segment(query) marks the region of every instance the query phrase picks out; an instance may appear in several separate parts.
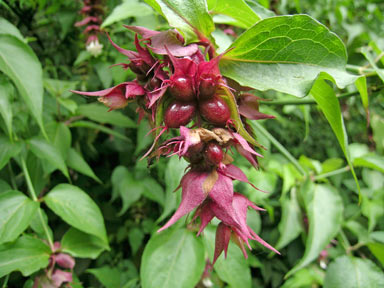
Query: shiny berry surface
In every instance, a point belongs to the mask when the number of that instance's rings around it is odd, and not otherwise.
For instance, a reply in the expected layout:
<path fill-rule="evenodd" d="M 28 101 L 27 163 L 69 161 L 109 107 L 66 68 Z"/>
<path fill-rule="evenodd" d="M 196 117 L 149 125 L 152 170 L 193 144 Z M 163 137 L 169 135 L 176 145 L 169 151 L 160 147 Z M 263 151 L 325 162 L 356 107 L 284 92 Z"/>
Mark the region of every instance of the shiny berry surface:
<path fill-rule="evenodd" d="M 209 77 L 207 78 L 201 79 L 199 86 L 199 99 L 202 100 L 206 100 L 211 98 L 214 94 L 216 90 L 217 86 L 216 80 L 211 77 Z"/>
<path fill-rule="evenodd" d="M 180 126 L 184 126 L 188 124 L 192 119 L 195 115 L 196 111 L 196 106 L 195 102 L 189 102 L 173 101 L 167 108 L 165 112 L 164 119 L 165 125 L 169 128 L 179 128 Z"/>
<path fill-rule="evenodd" d="M 230 110 L 228 106 L 225 102 L 225 101 L 218 97 L 219 96 L 215 96 L 210 99 L 202 101 L 199 102 L 199 110 L 204 119 L 212 124 L 219 126 L 225 126 L 227 122 L 230 118 Z"/>
<path fill-rule="evenodd" d="M 171 83 L 169 89 L 170 92 L 172 96 L 176 99 L 180 101 L 184 101 L 186 102 L 195 100 L 195 93 L 193 87 L 192 79 L 187 77 L 178 76 L 176 77 L 171 77 L 170 81 Z"/>
<path fill-rule="evenodd" d="M 223 159 L 224 154 L 222 149 L 221 146 L 216 143 L 211 142 L 206 146 L 205 155 L 206 159 L 209 163 L 214 165 L 218 165 Z"/>

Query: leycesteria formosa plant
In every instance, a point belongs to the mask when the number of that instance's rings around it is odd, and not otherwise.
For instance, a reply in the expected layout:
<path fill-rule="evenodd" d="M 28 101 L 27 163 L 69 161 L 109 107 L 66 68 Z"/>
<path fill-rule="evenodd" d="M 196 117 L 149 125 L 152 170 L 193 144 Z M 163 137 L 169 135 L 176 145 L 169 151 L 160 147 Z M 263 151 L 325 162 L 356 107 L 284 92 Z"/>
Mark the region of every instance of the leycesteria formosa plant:
<path fill-rule="evenodd" d="M 247 211 L 249 207 L 259 211 L 263 210 L 250 201 L 242 194 L 234 191 L 233 180 L 243 181 L 258 190 L 241 170 L 233 164 L 232 151 L 236 150 L 250 162 L 254 167 L 258 168 L 257 157 L 262 157 L 255 149 L 257 142 L 250 136 L 252 132 L 246 124 L 247 119 L 263 119 L 272 117 L 258 112 L 258 99 L 255 95 L 244 92 L 248 89 L 230 81 L 220 73 L 219 64 L 223 54 L 218 55 L 214 50 L 214 46 L 209 40 L 202 38 L 197 42 L 186 45 L 183 36 L 175 30 L 170 30 L 159 32 L 136 26 L 124 26 L 135 33 L 135 52 L 120 47 L 108 36 L 111 43 L 119 52 L 128 57 L 127 62 L 118 64 L 124 69 L 129 69 L 136 74 L 136 80 L 121 83 L 108 89 L 92 92 L 72 91 L 85 96 L 95 96 L 111 110 L 122 108 L 135 100 L 140 118 L 147 117 L 152 125 L 155 138 L 153 145 L 144 156 L 150 158 L 157 158 L 162 155 L 182 157 L 190 163 L 186 172 L 179 186 L 182 190 L 182 199 L 179 207 L 171 218 L 158 232 L 165 230 L 182 217 L 194 211 L 192 222 L 200 221 L 198 236 L 211 221 L 215 217 L 221 221 L 216 230 L 216 243 L 213 264 L 224 250 L 226 255 L 230 239 L 238 245 L 247 258 L 245 246 L 251 247 L 248 240 L 255 240 L 274 252 L 280 253 L 257 235 L 247 224 Z M 178 129 L 180 136 L 168 139 L 161 143 L 160 139 L 172 129 Z M 239 134 L 239 124 L 243 128 Z"/>

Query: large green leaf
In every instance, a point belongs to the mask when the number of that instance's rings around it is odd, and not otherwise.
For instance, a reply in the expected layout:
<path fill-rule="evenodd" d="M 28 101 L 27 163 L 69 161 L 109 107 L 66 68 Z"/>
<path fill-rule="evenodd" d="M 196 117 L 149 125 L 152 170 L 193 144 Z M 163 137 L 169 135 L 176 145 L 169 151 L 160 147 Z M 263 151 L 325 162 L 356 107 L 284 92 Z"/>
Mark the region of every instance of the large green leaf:
<path fill-rule="evenodd" d="M 4 245 L 0 251 L 0 278 L 14 271 L 20 271 L 24 276 L 28 276 L 37 271 L 48 266 L 50 253 L 50 249 L 45 243 L 40 240 L 30 236 L 26 235 L 20 237 L 16 242 L 8 245 Z"/>
<path fill-rule="evenodd" d="M 28 226 L 31 220 L 31 219 L 39 205 L 38 203 L 31 200 L 22 193 L 18 191 L 8 191 L 0 194 L 0 244 L 6 242 L 15 240 Z"/>
<path fill-rule="evenodd" d="M 384 173 L 384 157 L 374 154 L 367 154 L 360 157 L 354 159 L 353 162 L 354 166 L 361 167 L 365 167 L 377 170 L 383 173 Z"/>
<path fill-rule="evenodd" d="M 104 242 L 97 237 L 80 231 L 74 228 L 70 228 L 64 235 L 61 241 L 62 249 L 65 252 L 70 254 L 75 257 L 96 259 L 100 254 L 103 251 L 107 248 Z"/>
<path fill-rule="evenodd" d="M 79 152 L 72 148 L 70 148 L 66 162 L 69 167 L 91 178 L 100 183 L 101 183 L 101 180 L 97 177 L 92 169 L 84 159 Z"/>
<path fill-rule="evenodd" d="M 192 288 L 198 283 L 205 266 L 204 249 L 202 242 L 191 232 L 185 229 L 177 229 L 175 230 L 167 230 L 153 236 L 146 246 L 143 254 L 141 266 L 141 279 L 143 288 L 171 288 L 175 287 Z"/>
<path fill-rule="evenodd" d="M 325 72 L 332 76 L 339 87 L 343 87 L 354 82 L 356 78 L 345 71 L 347 56 L 344 45 L 341 40 L 324 26 L 309 16 L 305 15 L 295 15 L 293 16 L 283 16 L 267 18 L 258 22 L 252 27 L 241 35 L 231 46 L 229 52 L 225 54 L 220 62 L 220 67 L 222 74 L 237 81 L 242 85 L 251 87 L 262 91 L 271 89 L 301 97 L 307 95 L 320 72 Z"/>
<path fill-rule="evenodd" d="M 112 24 L 130 17 L 145 16 L 149 15 L 153 13 L 151 9 L 146 5 L 143 3 L 141 3 L 136 0 L 124 0 L 123 3 L 115 7 L 111 13 L 104 21 L 101 26 L 101 28 L 103 28 Z"/>
<path fill-rule="evenodd" d="M 79 106 L 77 110 L 77 114 L 83 115 L 92 120 L 101 123 L 105 123 L 115 125 L 120 127 L 133 128 L 137 126 L 135 122 L 120 112 L 116 111 L 108 111 L 107 107 L 103 105 L 97 103 L 88 104 Z"/>
<path fill-rule="evenodd" d="M 25 40 L 21 33 L 20 32 L 15 26 L 5 19 L 1 17 L 0 18 L 0 34 L 7 34 L 12 35 L 24 42 Z"/>
<path fill-rule="evenodd" d="M 157 0 L 155 1 L 144 1 L 152 6 L 156 10 L 161 9 L 162 13 L 161 14 L 165 16 L 170 26 L 178 29 L 184 37 L 187 44 L 199 40 L 196 32 L 197 32 L 208 38 L 215 28 L 211 17 L 208 13 L 206 1 L 204 0 L 191 0 L 187 1 L 179 0 Z"/>
<path fill-rule="evenodd" d="M 9 141 L 6 137 L 0 136 L 0 170 L 5 166 L 12 157 L 14 157 L 20 153 L 22 146 L 20 142 L 13 143 Z"/>
<path fill-rule="evenodd" d="M 66 164 L 62 154 L 61 154 L 60 150 L 48 142 L 42 139 L 35 138 L 28 141 L 31 150 L 36 157 L 47 160 L 53 166 L 58 169 L 68 178 L 69 176 Z"/>
<path fill-rule="evenodd" d="M 227 259 L 224 258 L 224 252 L 217 260 L 214 266 L 214 268 L 220 278 L 221 279 L 226 282 L 232 287 L 237 287 L 248 288 L 252 286 L 252 281 L 250 268 L 239 247 L 230 242 L 229 248 L 228 250 Z M 204 235 L 202 236 L 204 239 L 204 243 L 207 251 L 210 256 L 211 262 L 213 259 L 215 244 L 215 232 L 214 227 L 208 226 L 204 231 Z"/>
<path fill-rule="evenodd" d="M 366 287 L 375 288 L 384 287 L 384 274 L 381 269 L 368 259 L 364 259 L 347 256 L 341 256 L 329 265 L 324 281 L 324 288 L 355 288 Z"/>
<path fill-rule="evenodd" d="M 280 222 L 278 226 L 278 229 L 280 233 L 280 237 L 275 247 L 276 249 L 280 249 L 284 247 L 297 237 L 298 237 L 303 230 L 302 214 L 297 200 L 295 187 L 291 191 L 291 198 L 286 198 L 282 199 L 282 205 L 281 203 L 282 213 L 282 217 Z"/>
<path fill-rule="evenodd" d="M 324 114 L 334 133 L 349 165 L 353 176 L 355 180 L 358 189 L 360 192 L 360 186 L 351 162 L 348 149 L 348 137 L 346 132 L 342 115 L 339 102 L 334 91 L 323 79 L 319 78 L 314 85 L 311 91 L 311 94 L 317 103 Z"/>
<path fill-rule="evenodd" d="M 306 191 L 307 195 L 304 196 L 308 218 L 309 226 L 309 233 L 306 242 L 304 255 L 298 264 L 287 273 L 286 277 L 290 276 L 316 259 L 321 251 L 325 248 L 336 235 L 340 228 L 342 222 L 343 208 L 342 200 L 336 189 L 329 185 L 316 185 L 313 190 Z"/>
<path fill-rule="evenodd" d="M 43 92 L 43 86 L 42 69 L 38 59 L 31 48 L 21 40 L 11 35 L 0 34 L 0 70 L 5 73 L 8 77 L 12 79 L 27 105 L 27 106 L 41 128 L 43 133 L 45 133 L 42 120 Z"/>
<path fill-rule="evenodd" d="M 222 14 L 230 17 L 237 21 L 232 22 L 233 25 L 246 29 L 250 27 L 260 20 L 260 17 L 246 4 L 244 0 L 207 0 L 209 12 L 215 14 Z"/>
<path fill-rule="evenodd" d="M 11 84 L 6 82 L 4 83 L 0 83 L 0 114 L 2 117 L 5 123 L 10 139 L 12 139 L 13 138 L 12 133 L 13 133 L 12 122 L 13 115 L 12 111 L 11 102 L 11 96 L 13 93 L 13 88 Z M 0 25 L 1 27 L 1 22 Z"/>
<path fill-rule="evenodd" d="M 67 184 L 59 184 L 50 191 L 44 199 L 48 207 L 70 225 L 82 231 L 93 235 L 101 239 L 108 248 L 108 241 L 105 227 L 103 217 L 100 210 L 90 196 L 79 188 L 75 186 Z"/>

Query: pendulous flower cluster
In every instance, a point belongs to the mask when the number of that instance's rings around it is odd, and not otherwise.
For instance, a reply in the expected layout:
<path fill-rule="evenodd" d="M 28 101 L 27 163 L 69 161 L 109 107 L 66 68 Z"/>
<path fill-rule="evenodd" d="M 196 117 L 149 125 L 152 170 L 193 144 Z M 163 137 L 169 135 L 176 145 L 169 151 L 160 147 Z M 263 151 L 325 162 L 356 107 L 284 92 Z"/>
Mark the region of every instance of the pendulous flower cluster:
<path fill-rule="evenodd" d="M 102 21 L 102 17 L 104 14 L 104 9 L 102 5 L 102 0 L 83 0 L 83 6 L 79 13 L 85 17 L 80 21 L 75 23 L 76 27 L 86 26 L 83 32 L 87 37 L 86 44 L 86 50 L 96 57 L 102 53 L 103 45 L 99 43 L 98 35 L 100 32 L 100 25 Z"/>
<path fill-rule="evenodd" d="M 232 163 L 231 153 L 234 148 L 256 168 L 258 164 L 257 157 L 263 157 L 254 150 L 254 143 L 249 142 L 252 133 L 246 122 L 246 118 L 255 120 L 272 117 L 258 112 L 258 97 L 249 93 L 247 87 L 242 87 L 221 75 L 218 64 L 223 55 L 216 55 L 213 46 L 206 38 L 197 43 L 185 45 L 183 37 L 175 30 L 171 30 L 159 32 L 136 26 L 124 26 L 134 32 L 136 51 L 132 51 L 121 48 L 108 37 L 111 43 L 119 52 L 128 57 L 128 63 L 118 63 L 124 69 L 129 69 L 137 75 L 135 80 L 121 83 L 108 89 L 94 92 L 72 91 L 81 95 L 95 96 L 111 110 L 125 107 L 129 102 L 137 102 L 139 117 L 147 117 L 152 125 L 155 138 L 153 145 L 144 156 L 149 158 L 176 155 L 187 160 L 190 164 L 178 187 L 182 189 L 182 199 L 180 205 L 174 214 L 159 232 L 168 228 L 182 217 L 195 210 L 191 221 L 199 224 L 198 236 L 215 216 L 221 221 L 216 230 L 216 242 L 213 264 L 224 250 L 226 256 L 230 239 L 239 246 L 247 258 L 245 246 L 251 248 L 248 240 L 255 240 L 274 252 L 280 253 L 259 237 L 247 224 L 247 211 L 249 207 L 258 211 L 263 210 L 250 201 L 243 195 L 234 191 L 233 180 L 239 180 L 253 186 L 242 171 Z M 160 137 L 171 129 L 179 129 L 180 136 L 168 139 L 160 143 Z"/>

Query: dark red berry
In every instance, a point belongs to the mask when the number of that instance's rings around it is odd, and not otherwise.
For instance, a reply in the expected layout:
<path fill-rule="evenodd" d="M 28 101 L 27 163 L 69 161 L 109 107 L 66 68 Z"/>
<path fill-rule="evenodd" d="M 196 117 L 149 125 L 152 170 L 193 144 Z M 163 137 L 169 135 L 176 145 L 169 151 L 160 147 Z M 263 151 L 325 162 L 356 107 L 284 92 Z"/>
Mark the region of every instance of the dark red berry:
<path fill-rule="evenodd" d="M 161 83 L 161 80 L 156 77 L 152 77 L 149 82 L 149 84 L 150 88 L 154 90 L 155 89 L 159 88 Z"/>
<path fill-rule="evenodd" d="M 222 148 L 217 143 L 211 142 L 206 146 L 205 155 L 206 159 L 210 164 L 217 165 L 223 160 L 224 154 Z"/>
<path fill-rule="evenodd" d="M 169 90 L 172 96 L 178 100 L 187 102 L 195 100 L 195 93 L 193 87 L 192 79 L 187 77 L 179 76 L 175 76 L 177 77 L 171 77 L 170 82 L 171 82 Z"/>
<path fill-rule="evenodd" d="M 205 119 L 206 120 L 211 123 L 218 126 L 225 126 L 227 122 L 230 118 L 230 110 L 228 106 L 224 100 L 217 96 L 215 96 L 210 99 L 199 102 L 199 110 L 201 114 Z"/>
<path fill-rule="evenodd" d="M 165 112 L 164 120 L 165 124 L 168 128 L 179 128 L 180 126 L 184 126 L 188 124 L 192 119 L 195 115 L 196 111 L 196 103 L 194 102 L 189 102 L 173 101 L 167 108 Z"/>
<path fill-rule="evenodd" d="M 128 65 L 129 67 L 132 71 L 133 72 L 138 75 L 146 75 L 150 68 L 148 64 L 141 60 L 134 60 L 136 61 L 131 61 Z"/>
<path fill-rule="evenodd" d="M 217 87 L 217 83 L 214 78 L 210 77 L 206 77 L 208 78 L 201 79 L 199 87 L 199 99 L 204 100 L 211 98 L 214 94 L 216 90 Z"/>

